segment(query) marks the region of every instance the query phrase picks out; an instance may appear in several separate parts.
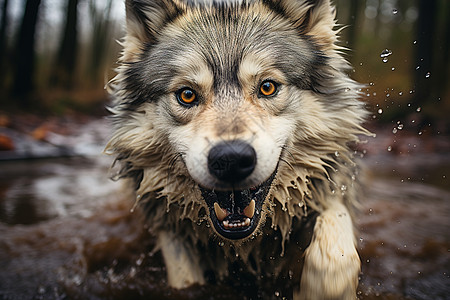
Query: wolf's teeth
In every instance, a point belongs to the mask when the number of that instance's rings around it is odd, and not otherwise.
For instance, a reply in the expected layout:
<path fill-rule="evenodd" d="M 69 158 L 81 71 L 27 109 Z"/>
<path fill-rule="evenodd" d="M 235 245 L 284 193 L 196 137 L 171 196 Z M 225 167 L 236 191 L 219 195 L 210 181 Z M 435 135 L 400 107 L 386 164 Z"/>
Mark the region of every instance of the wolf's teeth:
<path fill-rule="evenodd" d="M 255 201 L 256 200 L 252 199 L 248 206 L 244 208 L 244 215 L 248 217 L 248 218 L 252 218 L 254 216 L 255 210 Z"/>
<path fill-rule="evenodd" d="M 233 228 L 244 227 L 250 226 L 251 220 L 249 218 L 245 218 L 245 220 L 241 222 L 237 223 L 231 223 L 227 220 L 222 221 L 223 227 L 225 227 L 227 229 Z"/>
<path fill-rule="evenodd" d="M 219 204 L 216 201 L 214 204 L 214 209 L 216 216 L 219 221 L 222 221 L 227 217 L 228 213 L 226 210 L 226 209 L 221 208 Z"/>

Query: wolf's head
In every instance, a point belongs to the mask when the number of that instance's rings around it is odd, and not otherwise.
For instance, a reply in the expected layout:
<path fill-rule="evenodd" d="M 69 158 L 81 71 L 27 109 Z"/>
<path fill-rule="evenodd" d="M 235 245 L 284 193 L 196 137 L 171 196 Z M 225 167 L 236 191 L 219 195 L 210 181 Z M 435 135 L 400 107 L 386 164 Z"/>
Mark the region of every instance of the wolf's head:
<path fill-rule="evenodd" d="M 118 70 L 118 75 L 111 85 L 115 96 L 116 132 L 108 147 L 125 163 L 121 175 L 134 177 L 138 194 L 166 198 L 169 204 L 176 202 L 186 210 L 190 203 L 206 207 L 213 227 L 220 236 L 231 240 L 249 237 L 264 219 L 264 201 L 271 195 L 277 197 L 291 216 L 302 214 L 308 187 L 308 180 L 316 175 L 325 177 L 325 159 L 344 149 L 345 143 L 351 139 L 362 116 L 358 111 L 356 85 L 343 72 L 347 65 L 337 52 L 333 9 L 328 1 L 286 0 L 212 1 L 126 0 L 127 19 L 123 53 Z M 297 199 L 285 205 L 294 193 Z"/>

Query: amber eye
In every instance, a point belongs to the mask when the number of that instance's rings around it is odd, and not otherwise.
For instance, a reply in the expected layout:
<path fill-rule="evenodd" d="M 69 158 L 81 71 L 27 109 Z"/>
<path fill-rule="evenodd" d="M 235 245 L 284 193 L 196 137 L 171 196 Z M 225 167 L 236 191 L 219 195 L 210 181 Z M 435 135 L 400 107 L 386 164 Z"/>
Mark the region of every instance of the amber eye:
<path fill-rule="evenodd" d="M 189 88 L 183 88 L 176 92 L 177 99 L 180 103 L 184 105 L 191 106 L 195 104 L 196 102 L 197 97 L 195 91 Z"/>
<path fill-rule="evenodd" d="M 277 86 L 275 82 L 268 80 L 262 83 L 260 87 L 260 94 L 263 96 L 270 96 L 274 95 L 277 91 Z"/>

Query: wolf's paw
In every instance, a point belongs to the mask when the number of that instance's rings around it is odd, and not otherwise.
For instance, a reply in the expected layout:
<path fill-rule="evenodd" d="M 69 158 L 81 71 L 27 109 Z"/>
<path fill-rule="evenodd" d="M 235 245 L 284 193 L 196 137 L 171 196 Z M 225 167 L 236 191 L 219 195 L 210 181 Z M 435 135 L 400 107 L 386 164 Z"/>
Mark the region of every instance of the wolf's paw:
<path fill-rule="evenodd" d="M 305 253 L 305 261 L 301 281 L 300 294 L 296 299 L 355 299 L 360 267 L 360 259 L 355 246 L 353 227 L 350 215 L 347 209 L 342 204 L 337 203 L 322 213 L 317 219 L 312 240 L 310 245 Z"/>

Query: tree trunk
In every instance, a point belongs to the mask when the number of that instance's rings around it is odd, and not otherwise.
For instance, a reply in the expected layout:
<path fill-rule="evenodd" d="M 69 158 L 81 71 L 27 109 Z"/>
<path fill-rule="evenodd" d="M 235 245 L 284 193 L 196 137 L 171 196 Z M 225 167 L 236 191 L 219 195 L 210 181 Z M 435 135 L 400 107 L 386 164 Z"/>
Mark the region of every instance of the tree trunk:
<path fill-rule="evenodd" d="M 349 14 L 350 12 L 349 17 L 347 22 L 350 26 L 347 31 L 348 43 L 347 47 L 350 49 L 354 49 L 355 47 L 356 38 L 358 30 L 360 11 L 360 0 L 351 0 L 350 3 Z"/>
<path fill-rule="evenodd" d="M 52 85 L 60 85 L 68 89 L 73 88 L 74 75 L 76 68 L 78 44 L 77 21 L 78 9 L 78 0 L 68 0 L 66 15 L 66 21 L 59 49 L 56 63 L 53 69 L 52 75 L 50 80 Z"/>
<path fill-rule="evenodd" d="M 6 60 L 4 55 L 5 55 L 7 49 L 6 34 L 7 29 L 8 25 L 8 4 L 9 0 L 4 0 L 3 3 L 2 8 L 2 12 L 0 28 L 0 70 L 4 70 L 4 64 Z"/>
<path fill-rule="evenodd" d="M 15 70 L 13 84 L 13 96 L 19 101 L 19 105 L 26 106 L 30 104 L 29 95 L 33 88 L 34 63 L 35 53 L 35 36 L 39 7 L 41 0 L 27 0 L 24 15 L 21 24 L 15 51 Z"/>
<path fill-rule="evenodd" d="M 7 59 L 8 55 L 8 51 L 6 35 L 8 24 L 8 4 L 9 0 L 4 0 L 2 7 L 2 12 L 0 28 L 0 70 L 2 70 L 0 73 L 0 90 L 4 91 L 6 87 L 4 80 L 9 68 L 8 60 Z M 5 103 L 5 96 L 3 92 L 2 92 L 0 103 Z"/>
<path fill-rule="evenodd" d="M 422 106 L 430 101 L 433 85 L 432 83 L 437 74 L 433 74 L 433 57 L 435 25 L 437 1 L 435 0 L 420 0 L 418 10 L 419 14 L 417 22 L 415 62 L 414 66 L 415 68 L 414 78 L 415 86 L 415 96 L 413 101 L 416 106 Z"/>
<path fill-rule="evenodd" d="M 110 43 L 112 28 L 114 26 L 110 19 L 112 4 L 112 0 L 108 0 L 104 9 L 104 10 L 97 8 L 94 0 L 91 0 L 90 5 L 90 11 L 92 23 L 92 30 L 91 32 L 92 36 L 91 40 L 90 57 L 87 70 L 88 70 L 90 79 L 94 84 L 98 83 L 100 71 L 103 71 L 102 67 L 109 50 L 107 45 Z"/>

